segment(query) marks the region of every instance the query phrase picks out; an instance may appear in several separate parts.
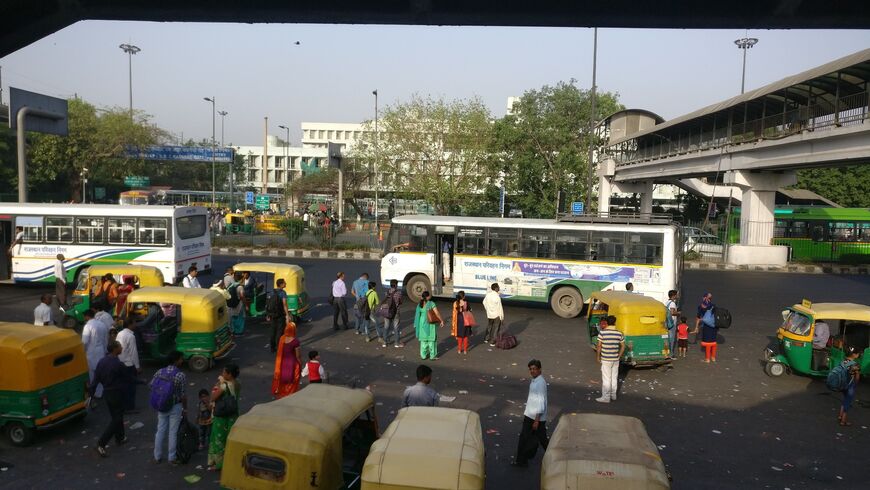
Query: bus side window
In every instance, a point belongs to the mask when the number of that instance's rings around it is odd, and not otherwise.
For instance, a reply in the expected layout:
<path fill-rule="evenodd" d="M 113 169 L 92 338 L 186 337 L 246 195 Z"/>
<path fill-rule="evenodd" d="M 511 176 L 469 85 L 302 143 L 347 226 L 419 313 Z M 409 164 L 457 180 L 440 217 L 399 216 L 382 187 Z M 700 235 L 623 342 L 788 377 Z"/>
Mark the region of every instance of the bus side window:
<path fill-rule="evenodd" d="M 820 223 L 821 224 L 814 224 L 811 230 L 811 236 L 813 241 L 816 242 L 825 241 L 825 225 Z"/>

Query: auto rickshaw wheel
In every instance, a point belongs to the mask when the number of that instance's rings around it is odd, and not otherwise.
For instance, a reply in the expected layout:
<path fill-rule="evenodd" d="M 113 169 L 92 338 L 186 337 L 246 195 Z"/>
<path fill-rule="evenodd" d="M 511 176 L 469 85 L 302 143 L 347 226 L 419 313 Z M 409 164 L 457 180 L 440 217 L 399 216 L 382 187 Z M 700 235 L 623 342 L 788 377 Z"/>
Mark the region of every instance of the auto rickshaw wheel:
<path fill-rule="evenodd" d="M 34 429 L 26 426 L 20 422 L 11 422 L 7 424 L 7 434 L 9 439 L 14 445 L 23 447 L 24 446 L 28 446 L 32 441 L 35 433 Z"/>
<path fill-rule="evenodd" d="M 771 361 L 766 364 L 764 369 L 766 374 L 771 377 L 778 377 L 783 375 L 786 371 L 785 365 L 779 362 Z"/>
<path fill-rule="evenodd" d="M 188 364 L 191 370 L 195 372 L 200 373 L 207 371 L 209 367 L 210 363 L 208 358 L 201 356 L 195 355 L 188 360 Z"/>
<path fill-rule="evenodd" d="M 550 301 L 552 310 L 559 316 L 563 318 L 573 318 L 579 315 L 583 307 L 583 298 L 579 291 L 572 287 L 562 287 L 555 290 L 552 294 Z"/>
<path fill-rule="evenodd" d="M 69 329 L 75 329 L 78 325 L 76 318 L 70 315 L 65 315 L 61 323 L 62 328 Z"/>

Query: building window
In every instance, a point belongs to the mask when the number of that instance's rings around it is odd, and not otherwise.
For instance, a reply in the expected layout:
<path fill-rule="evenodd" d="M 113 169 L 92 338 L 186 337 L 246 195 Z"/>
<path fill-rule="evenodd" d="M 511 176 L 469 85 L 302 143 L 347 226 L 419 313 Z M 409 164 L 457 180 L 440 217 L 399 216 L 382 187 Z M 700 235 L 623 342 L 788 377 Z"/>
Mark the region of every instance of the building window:
<path fill-rule="evenodd" d="M 324 131 L 322 130 L 318 130 L 318 139 L 324 139 Z"/>

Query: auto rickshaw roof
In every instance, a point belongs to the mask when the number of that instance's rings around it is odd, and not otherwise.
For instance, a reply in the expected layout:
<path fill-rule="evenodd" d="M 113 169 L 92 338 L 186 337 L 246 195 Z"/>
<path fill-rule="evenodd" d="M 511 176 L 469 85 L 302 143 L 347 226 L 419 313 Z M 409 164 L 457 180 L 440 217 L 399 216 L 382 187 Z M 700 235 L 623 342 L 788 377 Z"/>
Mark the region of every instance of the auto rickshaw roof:
<path fill-rule="evenodd" d="M 815 318 L 822 319 L 838 319 L 859 321 L 870 322 L 870 306 L 853 303 L 812 303 L 810 309 L 798 304 L 793 306 L 794 309 L 811 315 Z"/>
<path fill-rule="evenodd" d="M 436 407 L 408 407 L 400 410 L 381 438 L 373 444 L 363 467 L 362 479 L 368 489 L 423 488 L 483 489 L 484 485 L 485 466 L 483 441 L 479 415 L 470 410 Z"/>
<path fill-rule="evenodd" d="M 592 294 L 590 297 L 593 302 L 596 299 L 608 305 L 608 313 L 618 316 L 630 312 L 636 315 L 648 315 L 665 317 L 664 305 L 655 299 L 641 294 L 624 291 L 600 291 Z"/>
<path fill-rule="evenodd" d="M 222 294 L 214 290 L 201 288 L 187 288 L 172 286 L 165 287 L 146 287 L 135 290 L 129 294 L 127 301 L 133 303 L 169 303 L 195 307 L 210 308 L 226 306 L 226 300 Z"/>
<path fill-rule="evenodd" d="M 121 264 L 115 265 L 95 265 L 91 266 L 87 269 L 88 273 L 91 277 L 98 276 L 103 276 L 107 273 L 112 273 L 116 280 L 120 283 L 120 276 L 127 275 L 133 275 L 138 277 L 141 285 L 146 286 L 162 286 L 165 282 L 162 272 L 156 267 L 144 265 Z"/>
<path fill-rule="evenodd" d="M 323 384 L 312 384 L 289 396 L 270 402 L 256 405 L 247 413 L 238 418 L 233 427 L 231 438 L 237 442 L 254 447 L 266 448 L 283 453 L 309 455 L 322 453 L 330 447 L 340 443 L 343 431 L 361 414 L 374 406 L 374 398 L 370 391 Z"/>
<path fill-rule="evenodd" d="M 7 322 L 0 322 L 0 357 L 3 361 L 0 371 L 0 390 L 29 391 L 65 380 L 72 376 L 87 372 L 87 367 L 82 340 L 74 331 L 50 326 L 36 326 L 32 324 Z M 60 365 L 53 365 L 52 360 L 65 353 L 73 353 L 73 359 Z"/>
<path fill-rule="evenodd" d="M 242 262 L 233 266 L 234 271 L 245 272 L 243 271 L 255 272 L 270 273 L 275 275 L 275 280 L 282 278 L 289 284 L 297 280 L 297 276 L 304 279 L 304 272 L 301 266 L 292 264 L 265 262 Z"/>
<path fill-rule="evenodd" d="M 569 413 L 561 416 L 557 428 L 553 433 L 542 463 L 541 487 L 551 489 L 584 488 L 599 488 L 604 473 L 609 487 L 624 489 L 670 489 L 665 468 L 655 444 L 650 439 L 642 422 L 634 417 L 601 414 L 579 413 Z"/>

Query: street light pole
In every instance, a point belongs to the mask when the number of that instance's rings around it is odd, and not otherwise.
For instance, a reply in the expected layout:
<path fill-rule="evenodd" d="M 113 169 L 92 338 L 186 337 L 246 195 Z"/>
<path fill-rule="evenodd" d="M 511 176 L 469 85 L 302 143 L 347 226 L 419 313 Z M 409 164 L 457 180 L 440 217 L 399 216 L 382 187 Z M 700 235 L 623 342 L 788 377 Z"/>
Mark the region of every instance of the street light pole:
<path fill-rule="evenodd" d="M 379 117 L 378 102 L 378 91 L 376 88 L 372 93 L 375 99 L 375 131 L 376 157 L 374 167 L 375 180 L 374 184 L 375 190 L 375 203 L 374 207 L 375 223 L 375 234 L 376 241 L 380 237 L 378 221 L 379 221 L 378 211 L 379 203 L 379 198 L 378 194 L 379 188 L 379 163 L 380 155 L 379 138 L 378 121 Z"/>
<path fill-rule="evenodd" d="M 287 171 L 288 181 L 290 180 L 289 175 L 290 177 L 292 171 L 290 165 L 288 161 L 289 153 L 289 127 L 285 125 L 279 125 L 278 127 L 285 130 L 286 134 L 286 138 L 283 146 L 284 146 L 285 165 L 287 166 Z M 285 191 L 287 184 L 285 181 Z M 291 208 L 293 203 L 291 201 Z"/>
<path fill-rule="evenodd" d="M 755 38 L 744 37 L 736 40 L 734 42 L 737 47 L 743 51 L 742 75 L 741 84 L 741 94 L 745 93 L 745 80 L 746 64 L 747 50 L 752 48 L 753 46 L 757 44 L 759 40 Z"/>
<path fill-rule="evenodd" d="M 229 204 L 230 210 L 231 212 L 234 208 L 234 159 L 231 159 L 229 166 Z M 224 119 L 227 114 L 228 116 L 228 111 L 218 111 L 218 114 L 221 115 L 221 147 L 225 149 L 224 138 Z"/>
<path fill-rule="evenodd" d="M 134 45 L 125 43 L 119 46 L 124 52 L 128 54 L 128 61 L 129 83 L 129 109 L 131 120 L 133 117 L 133 109 L 132 86 L 132 55 L 139 53 L 141 50 L 140 48 Z"/>
<path fill-rule="evenodd" d="M 593 165 L 594 147 L 595 136 L 594 135 L 595 127 L 594 123 L 597 117 L 596 112 L 596 88 L 597 60 L 597 28 L 594 28 L 593 53 L 592 85 L 591 90 L 591 106 L 589 136 L 588 165 L 585 202 L 585 213 L 588 213 L 591 208 L 591 195 L 594 169 Z M 559 210 L 557 208 L 557 216 Z"/>
<path fill-rule="evenodd" d="M 213 96 L 210 98 L 205 96 L 203 100 L 211 102 L 212 106 L 213 119 L 212 136 L 212 208 L 216 208 L 216 155 L 215 157 L 216 147 L 215 128 L 216 124 L 215 101 L 215 97 Z"/>
<path fill-rule="evenodd" d="M 224 117 L 229 114 L 228 113 L 227 111 L 218 111 L 217 113 L 222 116 L 221 117 L 221 143 L 222 149 L 224 146 Z"/>

